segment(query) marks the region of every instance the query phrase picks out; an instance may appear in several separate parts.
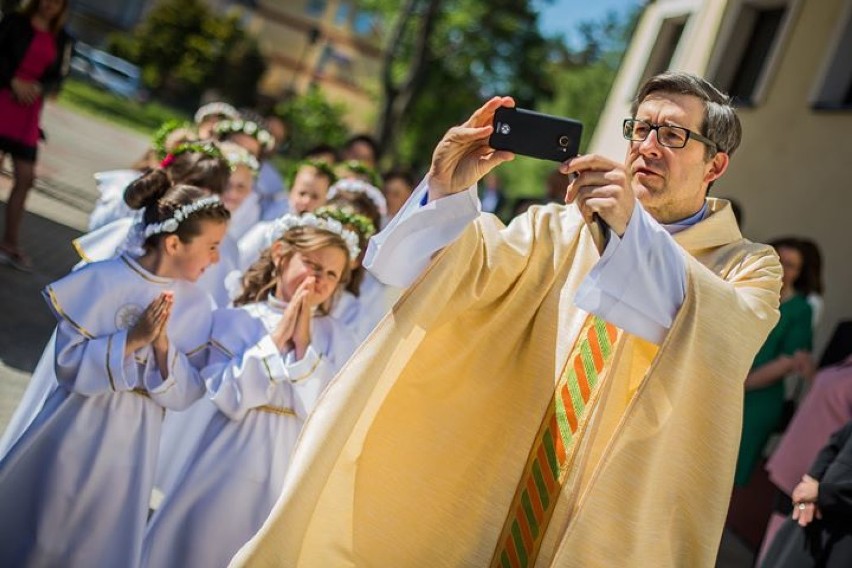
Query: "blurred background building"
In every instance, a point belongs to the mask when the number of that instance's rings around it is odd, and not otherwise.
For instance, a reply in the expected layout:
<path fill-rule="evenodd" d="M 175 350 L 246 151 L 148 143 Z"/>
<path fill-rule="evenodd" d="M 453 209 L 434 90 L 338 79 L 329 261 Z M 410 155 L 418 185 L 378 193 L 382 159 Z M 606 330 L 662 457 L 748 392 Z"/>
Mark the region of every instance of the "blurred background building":
<path fill-rule="evenodd" d="M 314 84 L 319 86 L 331 102 L 346 102 L 348 124 L 354 131 L 365 129 L 374 124 L 379 93 L 378 82 L 381 66 L 381 22 L 374 14 L 359 8 L 357 0 L 207 0 L 207 4 L 216 11 L 241 10 L 244 27 L 257 37 L 268 68 L 259 85 L 260 95 L 277 101 L 291 94 L 301 93 Z M 69 27 L 77 38 L 84 42 L 99 47 L 103 45 L 111 32 L 131 30 L 144 19 L 156 0 L 74 0 Z"/>
<path fill-rule="evenodd" d="M 824 316 L 817 330 L 815 349 L 820 354 L 837 322 L 852 317 L 852 236 L 845 230 L 852 208 L 848 171 L 852 148 L 852 0 L 658 0 L 647 5 L 623 61 L 589 149 L 609 156 L 622 156 L 626 146 L 621 134 L 621 121 L 629 115 L 630 103 L 643 79 L 667 69 L 688 71 L 704 76 L 737 99 L 745 136 L 725 176 L 712 188 L 712 195 L 735 198 L 743 208 L 743 232 L 747 238 L 764 242 L 783 235 L 801 235 L 816 240 L 823 252 L 826 287 Z"/>

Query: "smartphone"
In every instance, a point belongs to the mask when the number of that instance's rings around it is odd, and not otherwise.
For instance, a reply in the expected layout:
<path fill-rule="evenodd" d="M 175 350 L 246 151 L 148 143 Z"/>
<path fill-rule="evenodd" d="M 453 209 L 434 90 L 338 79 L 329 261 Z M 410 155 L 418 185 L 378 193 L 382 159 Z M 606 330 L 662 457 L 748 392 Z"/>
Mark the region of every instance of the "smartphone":
<path fill-rule="evenodd" d="M 571 119 L 548 115 L 525 109 L 502 107 L 495 112 L 493 123 L 494 130 L 489 139 L 489 145 L 496 150 L 506 150 L 518 154 L 545 160 L 562 162 L 579 154 L 579 148 L 583 127 L 581 122 Z"/>

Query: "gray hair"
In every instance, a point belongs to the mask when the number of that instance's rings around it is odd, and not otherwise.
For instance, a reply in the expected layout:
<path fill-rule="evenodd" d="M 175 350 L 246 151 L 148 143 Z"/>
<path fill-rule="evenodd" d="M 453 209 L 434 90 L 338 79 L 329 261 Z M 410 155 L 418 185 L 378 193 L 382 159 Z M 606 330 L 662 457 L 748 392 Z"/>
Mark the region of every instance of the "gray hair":
<path fill-rule="evenodd" d="M 717 146 L 716 150 L 732 155 L 739 145 L 742 137 L 742 130 L 740 121 L 731 102 L 731 97 L 723 93 L 708 81 L 696 75 L 683 72 L 666 72 L 649 78 L 641 87 L 631 106 L 631 115 L 635 117 L 638 107 L 650 93 L 659 92 L 674 93 L 694 96 L 702 100 L 704 107 L 704 116 L 700 129 L 700 133 L 714 142 Z M 711 159 L 715 151 L 708 146 L 705 153 L 706 159 Z"/>

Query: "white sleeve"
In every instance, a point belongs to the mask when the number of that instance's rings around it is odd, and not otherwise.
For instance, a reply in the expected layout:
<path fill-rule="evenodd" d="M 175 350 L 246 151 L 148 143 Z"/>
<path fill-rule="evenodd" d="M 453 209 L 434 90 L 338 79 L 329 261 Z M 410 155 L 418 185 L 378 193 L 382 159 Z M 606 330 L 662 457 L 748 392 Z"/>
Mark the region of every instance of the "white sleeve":
<path fill-rule="evenodd" d="M 382 231 L 370 239 L 363 266 L 385 284 L 401 288 L 407 287 L 425 270 L 434 254 L 454 241 L 463 231 L 468 224 L 479 216 L 480 206 L 475 185 L 462 192 L 425 203 L 428 193 L 428 182 L 424 179 L 402 209 Z"/>
<path fill-rule="evenodd" d="M 129 391 L 137 384 L 136 366 L 133 356 L 124 357 L 127 335 L 127 331 L 121 331 L 108 335 L 94 338 L 85 336 L 65 320 L 61 320 L 56 328 L 55 369 L 57 381 L 69 390 L 85 396 L 93 396 L 111 392 Z"/>
<path fill-rule="evenodd" d="M 294 410 L 299 417 L 306 418 L 312 410 L 320 396 L 335 374 L 338 368 L 329 358 L 318 352 L 313 345 L 310 345 L 301 360 L 296 361 L 294 351 L 290 351 L 285 358 L 285 364 L 288 382 L 290 382 L 293 394 Z"/>
<path fill-rule="evenodd" d="M 610 230 L 609 241 L 601 258 L 582 283 L 575 298 L 575 304 L 580 308 L 596 315 L 630 333 L 657 344 L 661 344 L 685 298 L 686 284 L 686 264 L 684 252 L 669 233 L 637 203 L 622 239 Z"/>
<path fill-rule="evenodd" d="M 143 375 L 143 383 L 151 398 L 161 406 L 173 410 L 184 410 L 205 394 L 204 386 L 199 372 L 184 353 L 177 350 L 172 342 L 170 341 L 167 356 L 167 376 L 163 380 L 161 372 L 157 365 L 153 350 L 150 347 Z"/>
<path fill-rule="evenodd" d="M 243 353 L 226 353 L 221 345 L 214 343 L 214 348 L 211 352 L 209 364 L 202 372 L 209 396 L 220 411 L 233 420 L 241 420 L 249 410 L 269 403 L 277 384 L 287 377 L 282 356 L 270 335 L 264 335 L 256 344 L 250 347 Z"/>

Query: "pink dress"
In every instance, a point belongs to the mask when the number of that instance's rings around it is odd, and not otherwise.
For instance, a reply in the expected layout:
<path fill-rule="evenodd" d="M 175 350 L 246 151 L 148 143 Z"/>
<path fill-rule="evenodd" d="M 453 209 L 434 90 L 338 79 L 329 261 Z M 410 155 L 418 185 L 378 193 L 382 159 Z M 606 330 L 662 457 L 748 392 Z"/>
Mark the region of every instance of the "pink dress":
<path fill-rule="evenodd" d="M 13 95 L 11 88 L 0 89 L 0 139 L 6 139 L 13 146 L 24 146 L 35 150 L 39 137 L 39 126 L 41 110 L 43 105 L 43 97 L 39 97 L 32 105 L 25 105 L 18 102 Z M 15 78 L 30 81 L 37 81 L 55 60 L 57 56 L 57 48 L 54 36 L 48 31 L 34 29 L 34 36 L 25 55 L 21 61 L 15 73 Z"/>

